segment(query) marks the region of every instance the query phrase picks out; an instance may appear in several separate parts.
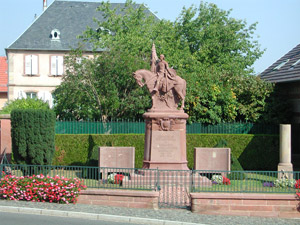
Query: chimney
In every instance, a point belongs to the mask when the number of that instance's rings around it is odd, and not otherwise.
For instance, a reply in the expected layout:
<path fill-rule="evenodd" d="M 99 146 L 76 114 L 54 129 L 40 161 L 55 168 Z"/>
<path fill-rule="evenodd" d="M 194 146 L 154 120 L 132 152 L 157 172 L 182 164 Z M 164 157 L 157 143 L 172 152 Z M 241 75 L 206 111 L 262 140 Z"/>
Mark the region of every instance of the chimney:
<path fill-rule="evenodd" d="M 47 7 L 47 0 L 43 0 L 43 11 L 45 11 Z"/>

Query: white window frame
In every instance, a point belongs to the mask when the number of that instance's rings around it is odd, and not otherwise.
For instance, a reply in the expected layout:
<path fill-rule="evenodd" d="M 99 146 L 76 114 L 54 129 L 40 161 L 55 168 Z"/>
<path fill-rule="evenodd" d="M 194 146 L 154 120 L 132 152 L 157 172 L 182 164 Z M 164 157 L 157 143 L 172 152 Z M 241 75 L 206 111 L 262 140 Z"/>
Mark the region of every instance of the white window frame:
<path fill-rule="evenodd" d="M 30 98 L 33 99 L 37 98 L 37 92 L 31 91 L 25 92 L 26 94 L 26 98 Z"/>
<path fill-rule="evenodd" d="M 38 55 L 34 55 L 32 54 L 30 55 L 25 55 L 25 67 L 24 72 L 25 70 L 25 75 L 38 75 Z"/>
<path fill-rule="evenodd" d="M 50 72 L 51 76 L 62 76 L 64 72 L 64 57 L 62 56 L 57 55 L 53 55 L 51 56 L 50 57 Z"/>

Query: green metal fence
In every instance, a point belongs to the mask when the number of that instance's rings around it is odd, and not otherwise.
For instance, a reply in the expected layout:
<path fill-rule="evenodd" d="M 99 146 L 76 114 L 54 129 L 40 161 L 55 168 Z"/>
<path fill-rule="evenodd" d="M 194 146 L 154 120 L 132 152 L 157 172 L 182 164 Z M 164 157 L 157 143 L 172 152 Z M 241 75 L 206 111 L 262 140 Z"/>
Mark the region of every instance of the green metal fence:
<path fill-rule="evenodd" d="M 189 208 L 191 204 L 190 197 L 190 192 L 220 192 L 243 193 L 271 193 L 276 194 L 286 193 L 295 194 L 300 188 L 300 172 L 255 171 L 210 171 L 188 170 L 172 170 L 119 168 L 112 168 L 73 166 L 36 166 L 22 165 L 0 164 L 0 177 L 6 174 L 14 175 L 18 177 L 27 175 L 40 174 L 47 176 L 53 177 L 57 175 L 66 178 L 77 178 L 83 180 L 85 185 L 90 188 L 119 189 L 150 190 L 159 192 L 159 206 L 166 208 Z M 1 192 L 1 180 L 0 182 L 0 194 Z"/>
<path fill-rule="evenodd" d="M 52 176 L 56 175 L 67 178 L 78 178 L 84 181 L 87 186 L 91 188 L 106 188 L 159 190 L 164 186 L 171 184 L 173 185 L 184 184 L 190 191 L 197 192 L 226 192 L 281 193 L 295 193 L 297 189 L 296 186 L 300 189 L 300 172 L 256 171 L 238 171 L 186 170 L 168 170 L 152 169 L 130 168 L 118 168 L 75 166 L 44 166 L 28 165 L 0 164 L 0 171 L 4 171 L 5 174 L 9 174 L 17 176 L 24 176 L 30 174 L 40 174 Z M 117 174 L 122 175 L 122 182 L 117 183 L 109 179 Z"/>
<path fill-rule="evenodd" d="M 130 133 L 143 134 L 145 130 L 145 127 L 144 122 L 138 121 L 130 121 L 123 120 L 119 121 L 111 121 L 107 122 L 97 121 L 56 121 L 56 123 L 55 130 L 56 134 L 119 134 L 124 133 L 122 134 Z"/>
<path fill-rule="evenodd" d="M 145 121 L 138 121 L 120 120 L 118 121 L 110 121 L 106 122 L 98 121 L 56 121 L 56 125 L 55 128 L 56 134 L 122 134 L 132 133 L 139 134 L 143 134 L 145 131 Z M 198 123 L 187 124 L 186 129 L 189 134 L 205 133 L 226 134 L 279 134 L 279 126 L 271 124 L 256 124 L 250 123 L 236 122 L 234 123 L 222 123 L 213 125 L 209 125 Z"/>
<path fill-rule="evenodd" d="M 262 171 L 193 171 L 193 179 L 192 192 L 223 192 L 246 193 L 296 193 L 297 190 L 300 189 L 300 171 L 294 172 Z"/>

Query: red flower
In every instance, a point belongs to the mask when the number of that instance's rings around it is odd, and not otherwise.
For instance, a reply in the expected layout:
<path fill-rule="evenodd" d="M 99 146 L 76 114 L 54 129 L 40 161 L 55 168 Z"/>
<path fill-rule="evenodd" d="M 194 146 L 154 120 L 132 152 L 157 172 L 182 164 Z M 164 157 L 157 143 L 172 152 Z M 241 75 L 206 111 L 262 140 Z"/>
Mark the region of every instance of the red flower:
<path fill-rule="evenodd" d="M 30 177 L 28 176 L 25 177 L 5 176 L 5 178 L 0 180 L 0 198 L 15 200 L 22 200 L 43 202 L 46 201 L 61 203 L 75 203 L 77 199 L 79 192 L 79 188 L 83 189 L 87 188 L 77 179 L 73 179 L 61 178 L 57 176 L 55 178 L 47 177 L 40 175 Z M 76 194 L 70 194 L 70 192 L 75 192 L 76 190 Z"/>
<path fill-rule="evenodd" d="M 115 177 L 115 184 L 117 184 L 121 183 L 124 177 L 124 175 L 120 174 L 116 174 Z"/>
<path fill-rule="evenodd" d="M 298 189 L 300 189 L 300 179 L 298 179 L 295 184 L 295 188 Z"/>
<path fill-rule="evenodd" d="M 230 179 L 227 178 L 223 176 L 223 184 L 228 185 L 232 184 L 230 183 Z"/>

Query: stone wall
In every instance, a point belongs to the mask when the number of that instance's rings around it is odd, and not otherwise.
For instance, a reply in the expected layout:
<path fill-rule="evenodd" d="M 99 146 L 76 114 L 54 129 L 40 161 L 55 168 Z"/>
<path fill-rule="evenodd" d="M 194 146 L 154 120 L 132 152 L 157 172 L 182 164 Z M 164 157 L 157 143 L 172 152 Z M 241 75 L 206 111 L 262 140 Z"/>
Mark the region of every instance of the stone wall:
<path fill-rule="evenodd" d="M 235 193 L 191 193 L 191 201 L 192 203 L 191 208 L 192 212 L 201 214 L 222 215 L 254 216 L 269 217 L 297 218 L 300 218 L 299 205 L 300 201 L 296 197 L 296 195 L 292 194 L 269 194 Z"/>
<path fill-rule="evenodd" d="M 99 205 L 109 206 L 122 207 L 137 208 L 141 208 L 158 209 L 158 202 L 159 192 L 149 191 L 124 190 L 97 189 L 89 189 L 87 190 L 81 191 L 80 195 L 78 199 L 78 203 L 84 204 Z"/>
<path fill-rule="evenodd" d="M 1 115 L 0 116 L 0 161 L 1 161 L 4 150 L 6 149 L 6 155 L 9 160 L 11 159 L 12 148 L 11 141 L 11 126 L 10 115 L 3 114 Z"/>

